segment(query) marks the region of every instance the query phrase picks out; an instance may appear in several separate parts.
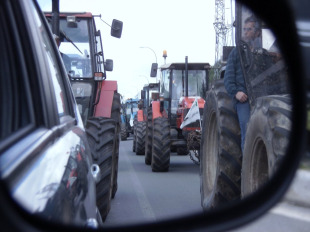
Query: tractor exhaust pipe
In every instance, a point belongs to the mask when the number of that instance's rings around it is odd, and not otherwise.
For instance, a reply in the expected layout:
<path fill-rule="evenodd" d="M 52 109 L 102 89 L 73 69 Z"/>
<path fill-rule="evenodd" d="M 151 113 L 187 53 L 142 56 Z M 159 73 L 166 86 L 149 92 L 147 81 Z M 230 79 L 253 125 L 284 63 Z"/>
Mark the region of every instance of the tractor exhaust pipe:
<path fill-rule="evenodd" d="M 185 56 L 185 97 L 188 97 L 188 56 Z"/>
<path fill-rule="evenodd" d="M 53 34 L 57 35 L 58 37 L 60 36 L 59 21 L 59 0 L 53 0 L 52 3 L 52 30 Z"/>

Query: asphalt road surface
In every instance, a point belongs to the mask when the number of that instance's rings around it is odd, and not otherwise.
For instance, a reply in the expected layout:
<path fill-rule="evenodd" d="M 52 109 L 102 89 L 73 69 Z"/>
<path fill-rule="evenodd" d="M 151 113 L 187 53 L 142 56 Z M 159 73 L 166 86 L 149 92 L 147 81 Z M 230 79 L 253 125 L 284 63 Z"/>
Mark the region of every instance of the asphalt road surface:
<path fill-rule="evenodd" d="M 175 153 L 171 153 L 170 167 L 169 172 L 159 173 L 152 172 L 150 166 L 145 164 L 144 160 L 144 156 L 137 156 L 132 150 L 132 139 L 131 137 L 126 141 L 121 141 L 120 146 L 118 181 L 118 189 L 115 197 L 111 203 L 111 209 L 104 224 L 107 226 L 117 226 L 127 225 L 145 222 L 153 222 L 185 215 L 191 213 L 198 212 L 202 212 L 200 200 L 199 166 L 193 163 L 188 156 L 179 156 Z M 230 231 L 239 232 L 259 232 L 263 231 L 282 232 L 291 231 L 308 232 L 310 227 L 310 208 L 300 205 L 295 205 L 292 202 L 282 201 L 265 215 L 251 223 Z"/>
<path fill-rule="evenodd" d="M 159 172 L 152 172 L 150 165 L 145 165 L 145 157 L 136 155 L 132 150 L 132 139 L 130 136 L 127 141 L 120 141 L 118 180 L 118 189 L 114 199 L 111 201 L 111 209 L 105 221 L 105 225 L 118 225 L 142 222 L 150 222 L 184 215 L 190 212 L 202 212 L 200 201 L 200 189 L 199 166 L 193 163 L 188 156 L 179 156 L 175 153 L 171 153 L 169 172 L 157 173 Z"/>

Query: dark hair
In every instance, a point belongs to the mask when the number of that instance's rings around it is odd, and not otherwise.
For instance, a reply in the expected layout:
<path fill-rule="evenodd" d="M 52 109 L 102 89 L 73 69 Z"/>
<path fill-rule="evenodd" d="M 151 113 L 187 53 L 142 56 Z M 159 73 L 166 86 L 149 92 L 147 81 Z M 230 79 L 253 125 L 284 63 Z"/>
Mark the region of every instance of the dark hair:
<path fill-rule="evenodd" d="M 253 15 L 251 16 L 247 18 L 246 17 L 245 23 L 251 23 L 251 22 L 255 23 L 255 31 L 257 31 L 261 29 L 261 21 L 258 19 Z"/>

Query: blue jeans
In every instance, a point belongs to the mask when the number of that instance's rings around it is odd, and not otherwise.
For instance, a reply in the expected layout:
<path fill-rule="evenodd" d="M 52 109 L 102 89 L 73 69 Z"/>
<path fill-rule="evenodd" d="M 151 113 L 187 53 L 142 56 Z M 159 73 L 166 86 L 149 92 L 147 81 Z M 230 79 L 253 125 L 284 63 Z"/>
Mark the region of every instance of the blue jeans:
<path fill-rule="evenodd" d="M 235 104 L 235 108 L 237 113 L 240 127 L 241 131 L 241 145 L 242 153 L 244 148 L 244 143 L 246 134 L 247 124 L 249 120 L 250 114 L 250 106 L 248 101 L 243 103 L 242 103 L 238 101 Z"/>

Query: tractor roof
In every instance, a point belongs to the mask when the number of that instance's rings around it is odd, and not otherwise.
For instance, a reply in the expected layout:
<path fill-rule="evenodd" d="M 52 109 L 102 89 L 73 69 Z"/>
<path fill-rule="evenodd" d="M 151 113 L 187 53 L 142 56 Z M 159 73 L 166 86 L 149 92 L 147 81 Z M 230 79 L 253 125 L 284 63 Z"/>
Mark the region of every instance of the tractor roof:
<path fill-rule="evenodd" d="M 188 63 L 188 70 L 197 70 L 206 69 L 206 70 L 210 68 L 210 64 L 208 63 Z M 170 69 L 185 70 L 185 63 L 171 63 L 163 65 L 159 68 L 162 70 L 166 69 Z"/>
<path fill-rule="evenodd" d="M 59 17 L 75 16 L 78 17 L 87 18 L 91 18 L 93 17 L 92 13 L 88 12 L 60 12 L 59 15 Z M 50 17 L 52 16 L 52 12 L 44 12 L 45 16 L 49 16 Z"/>

